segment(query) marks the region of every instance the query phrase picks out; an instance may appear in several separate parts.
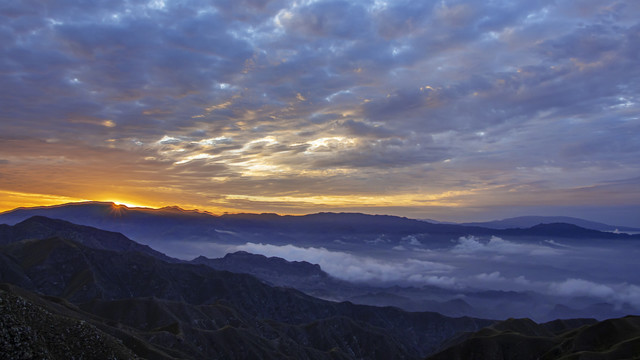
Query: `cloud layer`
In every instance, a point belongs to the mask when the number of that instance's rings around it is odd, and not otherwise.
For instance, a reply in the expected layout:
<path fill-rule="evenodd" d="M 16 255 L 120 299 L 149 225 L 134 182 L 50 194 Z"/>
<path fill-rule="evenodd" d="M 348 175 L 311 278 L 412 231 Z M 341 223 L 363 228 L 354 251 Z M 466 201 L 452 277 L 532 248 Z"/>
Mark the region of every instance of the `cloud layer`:
<path fill-rule="evenodd" d="M 640 127 L 638 97 L 640 80 L 640 5 L 635 1 L 534 1 L 518 2 L 313 1 L 251 0 L 224 2 L 166 0 L 89 3 L 71 0 L 53 5 L 36 1 L 11 2 L 0 6 L 0 109 L 0 191 L 89 199 L 121 197 L 152 205 L 174 204 L 212 209 L 307 212 L 311 209 L 358 209 L 378 207 L 379 211 L 421 216 L 452 215 L 463 206 L 469 219 L 485 210 L 524 205 L 541 209 L 562 205 L 565 213 L 584 206 L 625 209 L 639 204 Z"/>
<path fill-rule="evenodd" d="M 481 254 L 485 253 L 489 254 L 510 255 L 529 255 L 533 256 L 556 255 L 561 254 L 557 250 L 548 246 L 528 243 L 518 243 L 505 240 L 499 237 L 493 236 L 487 241 L 482 241 L 472 236 L 467 237 L 461 237 L 451 251 L 458 254 Z"/>
<path fill-rule="evenodd" d="M 290 261 L 307 261 L 321 266 L 324 271 L 337 278 L 349 281 L 360 282 L 397 283 L 412 283 L 448 286 L 454 285 L 453 280 L 445 275 L 455 268 L 446 264 L 412 258 L 405 259 L 401 261 L 380 259 L 366 256 L 357 256 L 349 253 L 312 247 L 304 248 L 289 244 L 280 246 L 276 245 L 256 243 L 246 243 L 235 248 L 239 250 L 271 256 L 280 257 Z"/>
<path fill-rule="evenodd" d="M 365 244 L 356 250 L 349 251 L 319 247 L 302 247 L 290 244 L 282 245 L 251 243 L 230 247 L 227 251 L 244 251 L 283 258 L 292 261 L 306 261 L 317 264 L 330 275 L 343 280 L 387 286 L 398 285 L 419 287 L 429 285 L 458 291 L 462 294 L 488 290 L 534 292 L 560 303 L 588 298 L 595 302 L 605 302 L 618 306 L 630 306 L 635 309 L 640 309 L 640 287 L 635 276 L 637 245 L 620 243 L 612 247 L 597 242 L 576 244 L 571 246 L 552 241 L 537 244 L 511 241 L 495 237 L 485 240 L 469 237 L 459 239 L 450 247 L 436 249 L 396 247 L 391 253 L 368 252 L 373 244 Z"/>

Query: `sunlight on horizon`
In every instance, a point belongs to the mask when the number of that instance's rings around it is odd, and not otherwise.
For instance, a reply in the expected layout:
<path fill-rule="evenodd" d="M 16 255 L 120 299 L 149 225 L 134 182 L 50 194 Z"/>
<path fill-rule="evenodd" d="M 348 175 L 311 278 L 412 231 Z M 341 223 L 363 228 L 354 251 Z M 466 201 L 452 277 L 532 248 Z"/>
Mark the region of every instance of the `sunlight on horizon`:
<path fill-rule="evenodd" d="M 108 200 L 103 200 L 106 202 L 111 202 L 115 204 L 116 205 L 121 205 L 125 206 L 129 208 L 150 208 L 154 209 L 158 208 L 158 207 L 147 205 L 141 205 L 141 204 L 128 201 L 119 200 L 115 199 L 110 199 Z"/>
<path fill-rule="evenodd" d="M 28 207 L 51 206 L 74 202 L 85 202 L 90 200 L 79 198 L 71 197 L 49 194 L 29 193 L 14 191 L 0 190 L 0 212 L 10 211 L 11 210 L 22 207 Z"/>

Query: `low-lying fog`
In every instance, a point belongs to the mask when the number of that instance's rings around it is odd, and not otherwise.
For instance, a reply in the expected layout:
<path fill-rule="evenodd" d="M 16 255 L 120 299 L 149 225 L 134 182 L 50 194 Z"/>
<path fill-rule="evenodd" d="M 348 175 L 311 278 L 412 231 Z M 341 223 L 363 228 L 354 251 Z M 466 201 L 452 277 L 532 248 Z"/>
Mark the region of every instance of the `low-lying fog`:
<path fill-rule="evenodd" d="M 447 244 L 428 246 L 416 234 L 392 241 L 382 236 L 347 242 L 337 239 L 322 246 L 314 245 L 250 242 L 231 245 L 193 242 L 189 251 L 211 257 L 219 257 L 228 252 L 242 251 L 280 257 L 290 261 L 305 261 L 320 265 L 324 271 L 336 278 L 380 288 L 376 296 L 360 297 L 362 302 L 380 305 L 397 305 L 413 310 L 430 310 L 433 303 L 461 299 L 474 309 L 457 312 L 455 306 L 435 309 L 445 313 L 505 318 L 510 317 L 530 317 L 539 321 L 562 317 L 587 316 L 601 318 L 637 313 L 640 308 L 640 274 L 637 261 L 640 257 L 640 245 L 637 241 L 605 240 L 503 239 L 495 236 L 488 238 L 464 237 L 453 239 Z M 382 293 L 406 300 L 400 304 L 378 299 Z M 339 300 L 339 294 L 333 294 Z"/>

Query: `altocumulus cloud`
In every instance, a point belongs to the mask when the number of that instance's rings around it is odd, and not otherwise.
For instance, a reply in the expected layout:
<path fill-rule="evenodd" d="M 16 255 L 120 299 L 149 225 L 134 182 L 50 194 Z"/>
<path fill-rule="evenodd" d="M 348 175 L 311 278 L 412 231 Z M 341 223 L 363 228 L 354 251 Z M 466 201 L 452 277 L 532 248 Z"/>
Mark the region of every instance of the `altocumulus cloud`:
<path fill-rule="evenodd" d="M 328 204 L 296 202 L 292 187 L 303 197 L 330 195 L 388 196 L 409 194 L 417 200 L 453 190 L 467 195 L 451 200 L 457 205 L 492 207 L 531 204 L 538 206 L 638 206 L 640 194 L 623 184 L 630 178 L 638 186 L 640 66 L 640 2 L 632 0 L 597 1 L 421 1 L 333 0 L 145 1 L 67 2 L 53 4 L 35 1 L 10 1 L 0 7 L 0 109 L 0 146 L 10 142 L 2 187 L 6 190 L 92 197 L 96 189 L 67 189 L 60 184 L 93 184 L 107 192 L 119 192 L 124 182 L 132 193 L 205 207 L 308 213 L 309 207 Z M 407 215 L 443 214 L 412 202 L 395 211 Z M 289 196 L 288 206 L 275 204 L 267 198 Z M 113 166 L 114 159 L 127 159 L 124 166 Z M 85 174 L 96 174 L 96 183 Z"/>
<path fill-rule="evenodd" d="M 360 256 L 338 251 L 331 251 L 321 247 L 311 247 L 307 248 L 299 247 L 290 244 L 284 246 L 256 243 L 248 243 L 236 247 L 236 249 L 270 256 L 276 256 L 292 261 L 306 261 L 320 265 L 324 271 L 337 278 L 350 281 L 361 282 L 374 281 L 378 282 L 415 283 L 451 286 L 455 283 L 453 279 L 443 275 L 455 269 L 453 266 L 435 262 L 409 258 L 402 261 L 394 260 L 387 261 L 364 256 Z"/>

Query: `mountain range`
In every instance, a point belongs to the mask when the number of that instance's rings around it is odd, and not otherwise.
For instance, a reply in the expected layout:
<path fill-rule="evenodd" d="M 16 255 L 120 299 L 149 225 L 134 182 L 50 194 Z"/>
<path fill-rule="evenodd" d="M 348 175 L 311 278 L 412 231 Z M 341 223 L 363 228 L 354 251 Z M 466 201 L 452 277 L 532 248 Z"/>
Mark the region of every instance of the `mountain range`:
<path fill-rule="evenodd" d="M 487 227 L 434 223 L 394 216 L 353 213 L 320 213 L 298 216 L 270 214 L 235 214 L 213 215 L 209 213 L 170 207 L 157 209 L 143 208 L 130 208 L 112 203 L 98 202 L 83 202 L 55 206 L 32 208 L 20 208 L 0 214 L 0 223 L 13 225 L 33 216 L 44 216 L 121 233 L 132 239 L 174 257 L 189 259 L 202 255 L 199 250 L 186 249 L 185 244 L 205 243 L 230 244 L 243 244 L 248 242 L 276 244 L 296 244 L 300 246 L 321 246 L 331 249 L 345 249 L 373 239 L 385 239 L 369 245 L 391 247 L 400 245 L 405 236 L 416 236 L 416 240 L 430 247 L 449 246 L 451 239 L 467 236 L 515 238 L 519 239 L 538 238 L 551 236 L 568 239 L 604 239 L 619 240 L 640 239 L 640 234 L 614 233 L 585 228 L 569 223 L 538 224 L 525 228 L 496 229 Z"/>
<path fill-rule="evenodd" d="M 399 271 L 406 272 L 405 278 L 431 271 L 429 263 L 423 268 L 408 269 L 418 263 L 413 259 L 427 256 L 430 262 L 448 259 L 444 269 L 476 268 L 476 274 L 502 274 L 515 271 L 528 277 L 527 272 L 535 271 L 544 276 L 561 276 L 580 279 L 584 274 L 583 270 L 601 262 L 600 252 L 615 250 L 628 259 L 626 268 L 615 272 L 629 275 L 634 269 L 633 253 L 640 235 L 619 234 L 584 228 L 570 223 L 543 223 L 524 228 L 492 229 L 484 227 L 453 224 L 439 224 L 393 216 L 371 215 L 352 213 L 320 213 L 301 216 L 282 216 L 274 214 L 228 214 L 217 216 L 205 212 L 169 207 L 159 209 L 137 208 L 102 202 L 84 202 L 37 208 L 21 208 L 0 214 L 0 223 L 17 224 L 33 216 L 44 216 L 72 222 L 74 226 L 63 225 L 65 233 L 56 230 L 53 224 L 46 230 L 27 235 L 33 239 L 56 236 L 78 240 L 86 245 L 92 242 L 90 226 L 111 231 L 113 240 L 96 248 L 122 250 L 129 246 L 141 246 L 140 251 L 168 262 L 188 262 L 205 264 L 215 269 L 250 274 L 271 285 L 291 287 L 323 299 L 379 306 L 396 306 L 408 311 L 435 311 L 452 316 L 466 315 L 501 319 L 526 316 L 542 321 L 571 316 L 590 316 L 602 319 L 630 314 L 628 306 L 610 299 L 584 298 L 554 298 L 532 291 L 519 291 L 517 300 L 505 301 L 506 291 L 497 298 L 485 298 L 483 290 L 466 291 L 437 284 L 429 285 L 406 282 L 365 282 L 371 271 L 382 279 Z M 473 264 L 468 256 L 461 267 L 457 258 L 469 252 L 480 251 L 477 255 L 494 253 L 500 256 L 508 255 L 507 267 L 493 260 L 479 259 Z M 306 267 L 292 266 L 286 271 L 284 258 L 279 261 L 247 252 L 255 252 L 295 260 L 307 260 L 315 262 Z M 539 256 L 516 259 L 521 250 L 524 254 L 551 253 L 551 265 L 546 270 L 539 266 Z M 561 252 L 565 254 L 563 263 L 581 257 L 583 262 L 559 269 L 552 258 Z M 136 244 L 113 248 L 123 237 L 134 239 Z M 617 276 L 612 282 L 634 282 L 631 278 Z M 522 270 L 526 261 L 537 259 L 528 270 Z M 617 267 L 624 263 L 621 258 L 607 267 Z M 380 266 L 389 268 L 387 275 L 379 271 Z M 323 261 L 320 271 L 314 264 Z M 361 271 L 354 278 L 351 271 Z M 556 218 L 545 218 L 540 220 L 563 220 Z M 14 231 L 25 231 L 18 226 Z"/>
<path fill-rule="evenodd" d="M 570 358 L 585 350 L 596 358 L 615 359 L 637 354 L 638 317 L 628 317 L 598 322 L 592 319 L 567 320 L 538 324 L 528 319 L 511 319 L 501 322 L 468 317 L 451 318 L 434 312 L 408 312 L 392 307 L 381 307 L 322 300 L 306 294 L 334 288 L 361 303 L 406 302 L 402 295 L 417 291 L 435 294 L 446 290 L 434 287 L 421 289 L 368 287 L 333 278 L 316 265 L 303 261 L 296 262 L 240 251 L 217 258 L 197 257 L 191 260 L 176 259 L 132 240 L 120 233 L 42 216 L 34 216 L 12 225 L 0 225 L 0 283 L 0 329 L 0 345 L 9 358 L 45 357 L 55 359 L 104 355 L 113 358 L 186 359 L 213 358 L 244 359 L 418 359 L 428 357 L 432 359 L 549 359 Z M 270 229 L 304 228 L 327 225 L 326 219 L 341 220 L 329 231 L 358 233 L 366 222 L 375 219 L 389 226 L 399 223 L 416 225 L 411 220 L 391 217 L 369 217 L 359 214 L 318 214 L 303 221 L 271 215 L 235 215 L 228 220 L 237 228 L 269 228 L 267 217 L 276 222 Z M 551 232 L 565 236 L 595 233 L 572 225 L 558 224 L 550 226 L 535 226 L 526 230 L 510 229 L 514 237 Z M 506 301 L 510 295 L 516 302 L 526 294 L 486 293 L 472 295 L 478 298 L 495 296 Z M 449 301 L 443 308 L 461 310 L 470 307 L 463 299 Z M 187 212 L 186 219 L 210 219 L 208 214 Z M 151 218 L 164 214 L 134 211 L 132 215 Z M 178 209 L 164 209 L 173 217 Z M 231 231 L 229 225 L 221 231 Z"/>
<path fill-rule="evenodd" d="M 21 287 L 4 286 L 3 295 L 10 297 L 21 297 L 35 313 L 43 311 L 70 318 L 62 322 L 88 323 L 103 333 L 119 339 L 132 352 L 141 357 L 158 358 L 286 358 L 329 359 L 378 358 L 417 359 L 435 351 L 442 342 L 461 331 L 478 330 L 492 321 L 469 318 L 449 318 L 436 313 L 408 313 L 395 308 L 383 308 L 325 301 L 311 297 L 291 288 L 271 287 L 252 276 L 216 270 L 204 265 L 166 261 L 112 233 L 41 217 L 35 217 L 11 227 L 3 227 L 0 250 L 0 281 Z M 92 241 L 84 243 L 57 235 L 39 239 L 32 234 L 42 233 L 48 236 L 51 228 L 72 237 L 85 232 L 92 235 Z M 14 309 L 2 307 L 3 316 L 26 322 L 30 321 Z M 52 336 L 46 329 L 34 329 L 24 334 L 28 339 Z M 104 249 L 105 244 L 116 237 L 122 240 L 116 249 Z M 34 344 L 34 352 L 51 350 L 50 346 Z M 44 310 L 33 310 L 39 304 Z"/>

